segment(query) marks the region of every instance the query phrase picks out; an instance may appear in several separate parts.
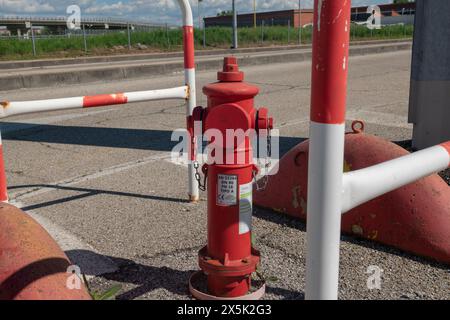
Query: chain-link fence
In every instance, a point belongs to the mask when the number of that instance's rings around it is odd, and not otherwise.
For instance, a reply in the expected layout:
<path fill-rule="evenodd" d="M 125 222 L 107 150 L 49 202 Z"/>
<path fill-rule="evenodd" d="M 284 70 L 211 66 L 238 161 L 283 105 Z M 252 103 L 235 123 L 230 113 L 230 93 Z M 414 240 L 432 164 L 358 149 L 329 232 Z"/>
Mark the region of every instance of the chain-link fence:
<path fill-rule="evenodd" d="M 120 52 L 148 50 L 159 51 L 169 51 L 182 50 L 182 32 L 180 28 L 167 25 L 151 26 L 138 26 L 124 21 L 121 29 L 97 29 L 88 24 L 82 24 L 80 30 L 71 30 L 63 29 L 58 32 L 45 28 L 34 26 L 21 35 L 8 35 L 4 32 L 0 32 L 0 59 L 27 58 L 27 56 L 50 56 L 57 53 L 67 56 L 83 54 L 98 54 Z M 312 24 L 305 25 L 301 28 L 294 26 L 294 22 L 289 19 L 285 20 L 273 19 L 262 19 L 256 27 L 238 27 L 238 38 L 240 46 L 244 47 L 255 46 L 308 44 L 312 42 Z M 413 34 L 413 15 L 406 15 L 398 17 L 384 17 L 379 28 L 368 28 L 364 15 L 360 14 L 351 18 L 356 18 L 351 25 L 350 32 L 351 40 L 390 39 L 411 38 Z M 220 26 L 197 29 L 195 33 L 195 41 L 197 49 L 222 48 L 231 48 L 233 32 L 232 27 Z"/>

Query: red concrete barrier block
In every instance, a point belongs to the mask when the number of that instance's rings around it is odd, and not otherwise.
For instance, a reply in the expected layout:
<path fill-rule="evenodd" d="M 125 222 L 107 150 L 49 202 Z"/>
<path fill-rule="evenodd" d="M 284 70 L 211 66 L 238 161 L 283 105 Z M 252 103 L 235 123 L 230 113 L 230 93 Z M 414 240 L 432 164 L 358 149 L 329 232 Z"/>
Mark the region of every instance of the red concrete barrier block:
<path fill-rule="evenodd" d="M 382 243 L 418 255 L 430 258 L 450 265 L 450 187 L 436 173 L 378 197 L 351 210 L 342 216 L 342 232 Z M 306 140 L 292 149 L 281 159 L 278 173 L 274 176 L 270 176 L 268 184 L 265 190 L 261 192 L 254 192 L 254 204 L 306 220 L 307 200 L 308 160 L 309 144 Z M 406 150 L 393 143 L 371 135 L 360 133 L 352 133 L 345 136 L 345 154 L 344 171 L 352 171 L 365 168 L 409 154 Z"/>
<path fill-rule="evenodd" d="M 0 203 L 0 300 L 87 300 L 92 299 L 82 283 L 79 289 L 67 285 L 75 275 L 66 272 L 71 263 L 65 254 L 47 232 L 31 217 L 16 207 L 5 203 Z"/>

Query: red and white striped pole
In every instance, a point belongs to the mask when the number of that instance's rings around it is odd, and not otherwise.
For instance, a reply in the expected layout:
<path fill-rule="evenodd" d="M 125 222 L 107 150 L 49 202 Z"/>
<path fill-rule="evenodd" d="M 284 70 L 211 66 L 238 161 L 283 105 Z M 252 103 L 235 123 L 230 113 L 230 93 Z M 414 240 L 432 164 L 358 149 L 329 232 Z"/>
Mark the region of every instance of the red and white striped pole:
<path fill-rule="evenodd" d="M 183 34 L 184 56 L 185 80 L 186 84 L 189 88 L 189 92 L 186 109 L 187 125 L 188 132 L 192 133 L 190 138 L 188 147 L 189 153 L 188 173 L 189 195 L 190 200 L 194 202 L 199 200 L 199 191 L 198 184 L 195 178 L 195 172 L 194 163 L 197 159 L 197 153 L 195 149 L 196 145 L 196 139 L 194 134 L 193 136 L 194 128 L 190 127 L 189 117 L 192 116 L 194 108 L 196 107 L 196 93 L 195 70 L 194 45 L 194 32 L 192 10 L 188 0 L 177 0 L 182 10 L 183 16 Z"/>
<path fill-rule="evenodd" d="M 7 185 L 6 175 L 4 163 L 3 152 L 2 140 L 1 135 L 1 131 L 0 133 L 0 202 L 8 202 Z"/>
<path fill-rule="evenodd" d="M 28 113 L 40 112 L 79 108 L 87 108 L 123 104 L 134 102 L 150 101 L 168 99 L 187 99 L 188 95 L 188 87 L 185 86 L 175 88 L 156 90 L 141 91 L 124 93 L 106 94 L 90 96 L 64 98 L 58 99 L 53 99 L 30 101 L 9 102 L 9 101 L 0 102 L 0 118 L 16 115 Z"/>
<path fill-rule="evenodd" d="M 314 0 L 314 24 L 313 43 L 310 142 L 308 184 L 307 221 L 307 244 L 306 299 L 337 299 L 338 291 L 339 257 L 343 171 L 343 163 L 348 60 L 350 20 L 351 0 Z"/>

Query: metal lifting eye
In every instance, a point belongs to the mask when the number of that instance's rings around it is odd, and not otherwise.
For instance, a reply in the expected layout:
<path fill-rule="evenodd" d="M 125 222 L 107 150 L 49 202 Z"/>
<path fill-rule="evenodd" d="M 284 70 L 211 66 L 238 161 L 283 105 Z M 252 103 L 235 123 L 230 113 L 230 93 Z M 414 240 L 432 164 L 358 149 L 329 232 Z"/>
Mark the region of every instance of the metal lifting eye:
<path fill-rule="evenodd" d="M 361 120 L 356 120 L 354 121 L 353 121 L 351 126 L 353 133 L 363 133 L 364 131 L 365 125 L 363 121 Z"/>

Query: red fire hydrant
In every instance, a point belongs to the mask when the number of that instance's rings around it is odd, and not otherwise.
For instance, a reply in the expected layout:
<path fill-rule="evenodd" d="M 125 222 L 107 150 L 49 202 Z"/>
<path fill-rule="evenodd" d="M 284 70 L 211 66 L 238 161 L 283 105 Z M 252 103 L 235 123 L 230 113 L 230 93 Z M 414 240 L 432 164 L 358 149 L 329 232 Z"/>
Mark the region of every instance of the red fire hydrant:
<path fill-rule="evenodd" d="M 217 137 L 211 141 L 208 136 L 208 144 L 214 143 L 222 149 L 222 153 L 215 150 L 214 162 L 206 164 L 202 167 L 202 171 L 207 177 L 208 242 L 206 247 L 199 251 L 199 266 L 207 276 L 209 294 L 218 297 L 238 297 L 246 295 L 251 287 L 251 275 L 255 271 L 260 259 L 259 252 L 252 247 L 251 238 L 252 198 L 252 185 L 258 169 L 253 162 L 252 134 L 270 134 L 270 130 L 273 126 L 273 119 L 268 117 L 268 112 L 266 108 L 254 109 L 254 98 L 259 92 L 259 88 L 244 82 L 244 74 L 239 70 L 236 57 L 225 57 L 223 71 L 218 72 L 218 82 L 204 86 L 203 93 L 208 97 L 207 108 L 197 107 L 194 111 L 191 121 L 201 121 L 204 135 L 212 128 L 222 133 L 223 141 L 218 141 Z M 245 135 L 244 139 L 235 138 L 232 132 L 252 132 Z"/>

